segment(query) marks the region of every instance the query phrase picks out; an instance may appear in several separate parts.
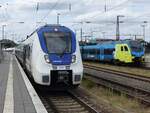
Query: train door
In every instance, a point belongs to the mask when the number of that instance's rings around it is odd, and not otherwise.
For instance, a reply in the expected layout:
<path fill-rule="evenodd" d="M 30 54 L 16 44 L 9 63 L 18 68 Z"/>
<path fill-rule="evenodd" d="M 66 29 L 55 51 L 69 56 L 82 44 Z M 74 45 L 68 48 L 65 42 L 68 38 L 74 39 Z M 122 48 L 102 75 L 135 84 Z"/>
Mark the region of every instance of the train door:
<path fill-rule="evenodd" d="M 89 49 L 84 49 L 84 51 L 83 58 L 88 59 L 89 51 Z"/>
<path fill-rule="evenodd" d="M 102 47 L 100 50 L 100 60 L 103 61 L 104 59 L 104 49 Z"/>
<path fill-rule="evenodd" d="M 23 49 L 23 63 L 25 67 L 26 64 L 26 46 L 24 46 Z"/>
<path fill-rule="evenodd" d="M 128 50 L 124 45 L 121 45 L 121 50 L 119 60 L 122 62 L 126 62 L 127 58 L 126 59 Z"/>
<path fill-rule="evenodd" d="M 89 49 L 89 53 L 88 58 L 90 60 L 95 60 L 95 49 Z"/>
<path fill-rule="evenodd" d="M 114 54 L 114 58 L 115 62 L 118 61 L 123 62 L 124 60 L 124 49 L 122 45 L 120 44 L 116 44 L 115 49 L 116 50 Z"/>
<path fill-rule="evenodd" d="M 93 49 L 94 53 L 93 52 L 94 58 L 94 60 L 97 60 L 98 58 L 98 54 L 97 49 Z"/>
<path fill-rule="evenodd" d="M 124 61 L 125 63 L 129 63 L 132 62 L 132 58 L 129 47 L 126 45 L 124 45 Z"/>
<path fill-rule="evenodd" d="M 96 49 L 96 60 L 98 60 L 99 62 L 100 58 L 100 49 L 98 49 L 100 48 Z"/>
<path fill-rule="evenodd" d="M 121 46 L 121 50 L 120 59 L 123 63 L 125 61 L 125 57 L 124 46 Z"/>
<path fill-rule="evenodd" d="M 25 64 L 28 71 L 30 71 L 31 67 L 30 69 L 31 66 L 30 65 L 31 62 L 30 61 L 30 45 L 26 45 L 25 48 Z"/>
<path fill-rule="evenodd" d="M 115 59 L 116 60 L 120 60 L 118 61 L 128 63 L 132 61 L 131 55 L 129 47 L 125 44 L 124 45 L 122 44 L 117 44 L 116 46 Z"/>

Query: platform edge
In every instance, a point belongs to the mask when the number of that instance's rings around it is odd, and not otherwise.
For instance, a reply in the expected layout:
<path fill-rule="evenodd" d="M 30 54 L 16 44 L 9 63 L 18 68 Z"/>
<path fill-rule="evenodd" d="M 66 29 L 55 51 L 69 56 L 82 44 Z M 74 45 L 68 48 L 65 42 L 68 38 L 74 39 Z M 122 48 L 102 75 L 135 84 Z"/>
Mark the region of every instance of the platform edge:
<path fill-rule="evenodd" d="M 32 85 L 27 77 L 27 76 L 19 63 L 16 57 L 14 56 L 15 59 L 17 63 L 22 76 L 26 86 L 29 94 L 31 98 L 36 111 L 36 113 L 48 113 L 46 109 L 40 99 L 38 95 Z"/>

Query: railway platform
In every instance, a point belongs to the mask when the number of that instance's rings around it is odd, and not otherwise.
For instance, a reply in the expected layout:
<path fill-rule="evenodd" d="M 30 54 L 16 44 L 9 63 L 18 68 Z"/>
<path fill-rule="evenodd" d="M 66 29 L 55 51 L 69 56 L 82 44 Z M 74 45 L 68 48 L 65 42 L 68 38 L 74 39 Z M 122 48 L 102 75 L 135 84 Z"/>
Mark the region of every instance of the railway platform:
<path fill-rule="evenodd" d="M 0 113 L 47 113 L 47 112 L 44 106 L 38 96 L 28 79 L 20 65 L 17 60 L 15 56 L 8 53 L 4 53 L 4 59 L 1 61 L 0 66 Z"/>

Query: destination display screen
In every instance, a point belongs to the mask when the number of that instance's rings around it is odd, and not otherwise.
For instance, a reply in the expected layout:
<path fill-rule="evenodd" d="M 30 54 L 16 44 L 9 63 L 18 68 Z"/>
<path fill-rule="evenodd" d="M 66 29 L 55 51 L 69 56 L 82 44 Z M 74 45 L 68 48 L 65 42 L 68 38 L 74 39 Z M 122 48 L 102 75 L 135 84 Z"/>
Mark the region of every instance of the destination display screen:
<path fill-rule="evenodd" d="M 44 35 L 46 38 L 55 38 L 53 37 L 57 38 L 60 37 L 58 38 L 63 38 L 68 35 L 70 35 L 68 33 L 64 33 L 60 32 L 61 33 L 57 33 L 53 32 L 55 33 L 45 32 Z"/>

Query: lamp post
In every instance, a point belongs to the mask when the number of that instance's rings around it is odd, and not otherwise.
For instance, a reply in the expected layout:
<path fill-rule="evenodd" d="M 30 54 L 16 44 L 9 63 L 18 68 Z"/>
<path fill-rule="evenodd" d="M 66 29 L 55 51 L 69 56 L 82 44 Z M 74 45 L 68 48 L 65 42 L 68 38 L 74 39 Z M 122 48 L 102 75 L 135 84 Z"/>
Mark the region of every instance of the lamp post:
<path fill-rule="evenodd" d="M 60 21 L 60 13 L 57 13 L 57 25 L 59 25 Z"/>
<path fill-rule="evenodd" d="M 5 39 L 5 29 L 6 25 L 2 25 L 2 39 Z"/>
<path fill-rule="evenodd" d="M 143 29 L 143 39 L 145 42 L 145 30 L 146 24 L 149 22 L 146 21 L 145 20 L 141 26 Z"/>
<path fill-rule="evenodd" d="M 119 26 L 120 23 L 120 19 L 119 21 L 120 17 L 125 17 L 123 15 L 119 15 L 117 16 L 116 29 L 116 40 L 120 40 L 120 24 Z"/>
<path fill-rule="evenodd" d="M 104 40 L 105 38 L 105 33 L 107 32 L 102 32 L 103 38 Z"/>

